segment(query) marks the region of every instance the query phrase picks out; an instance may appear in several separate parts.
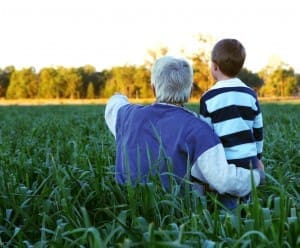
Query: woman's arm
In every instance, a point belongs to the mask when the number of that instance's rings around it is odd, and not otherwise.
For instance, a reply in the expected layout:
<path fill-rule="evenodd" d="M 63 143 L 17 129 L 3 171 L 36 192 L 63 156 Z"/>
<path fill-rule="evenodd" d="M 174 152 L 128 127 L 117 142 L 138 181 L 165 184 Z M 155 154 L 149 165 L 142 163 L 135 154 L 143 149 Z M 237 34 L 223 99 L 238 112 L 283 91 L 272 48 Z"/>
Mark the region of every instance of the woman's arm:
<path fill-rule="evenodd" d="M 116 125 L 118 110 L 123 106 L 130 103 L 129 102 L 127 96 L 123 95 L 119 93 L 117 93 L 111 97 L 108 101 L 105 110 L 105 120 L 107 125 L 109 129 L 116 138 Z"/>
<path fill-rule="evenodd" d="M 252 171 L 247 169 L 237 167 L 233 164 L 228 164 L 226 159 L 224 150 L 222 145 L 219 144 L 202 153 L 193 165 L 191 171 L 191 175 L 201 181 L 209 184 L 211 188 L 212 188 L 221 194 L 226 193 L 239 197 L 247 195 L 251 191 L 252 187 L 252 183 L 251 176 L 253 175 L 254 186 L 259 185 L 261 179 L 264 173 L 261 173 L 258 168 Z"/>

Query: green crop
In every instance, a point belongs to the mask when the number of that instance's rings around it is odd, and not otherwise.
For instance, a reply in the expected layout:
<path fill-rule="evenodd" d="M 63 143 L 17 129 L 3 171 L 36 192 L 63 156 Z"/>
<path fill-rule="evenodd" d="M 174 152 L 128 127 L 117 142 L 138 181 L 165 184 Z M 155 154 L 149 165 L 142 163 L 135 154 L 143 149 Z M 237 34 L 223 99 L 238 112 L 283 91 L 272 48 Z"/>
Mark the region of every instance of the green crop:
<path fill-rule="evenodd" d="M 265 137 L 263 161 L 267 172 L 266 185 L 253 189 L 253 202 L 248 205 L 242 205 L 233 213 L 224 212 L 219 206 L 214 195 L 210 194 L 200 198 L 196 193 L 189 190 L 190 181 L 186 180 L 186 184 L 178 185 L 174 179 L 170 191 L 166 191 L 160 184 L 159 178 L 152 178 L 148 184 L 138 184 L 134 189 L 129 185 L 118 186 L 114 178 L 115 143 L 114 138 L 109 132 L 104 121 L 104 106 L 97 105 L 69 106 L 62 105 L 54 106 L 4 106 L 0 108 L 0 247 L 208 247 L 300 247 L 300 124 L 300 104 L 286 104 L 264 103 L 262 107 L 264 117 Z M 188 105 L 193 109 L 197 109 L 196 105 Z"/>

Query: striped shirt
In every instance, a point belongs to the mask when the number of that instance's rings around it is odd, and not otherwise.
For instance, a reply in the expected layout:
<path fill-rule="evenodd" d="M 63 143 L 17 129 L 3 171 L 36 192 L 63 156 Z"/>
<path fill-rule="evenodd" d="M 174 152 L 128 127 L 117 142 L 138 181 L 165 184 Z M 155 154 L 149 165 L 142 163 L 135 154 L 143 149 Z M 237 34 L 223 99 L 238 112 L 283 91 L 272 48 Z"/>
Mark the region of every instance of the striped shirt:
<path fill-rule="evenodd" d="M 260 106 L 256 95 L 254 91 L 243 83 L 240 79 L 236 78 L 217 82 L 214 86 L 203 95 L 200 101 L 200 115 L 214 130 L 219 137 L 225 149 L 226 157 L 229 163 L 233 163 L 240 167 L 249 168 L 251 162 L 254 168 L 256 167 L 257 159 L 260 159 L 263 151 L 263 121 Z"/>

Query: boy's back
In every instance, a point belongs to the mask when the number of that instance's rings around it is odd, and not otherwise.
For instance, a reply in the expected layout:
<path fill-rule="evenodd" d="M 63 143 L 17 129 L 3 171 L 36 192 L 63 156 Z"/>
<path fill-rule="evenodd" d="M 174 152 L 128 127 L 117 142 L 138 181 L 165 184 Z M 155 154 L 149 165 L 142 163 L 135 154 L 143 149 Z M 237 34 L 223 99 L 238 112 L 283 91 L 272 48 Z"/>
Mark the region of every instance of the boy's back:
<path fill-rule="evenodd" d="M 229 163 L 233 163 L 244 168 L 249 168 L 250 162 L 256 168 L 257 158 L 261 159 L 263 136 L 263 126 L 261 110 L 255 93 L 252 89 L 246 86 L 242 81 L 236 78 L 226 80 L 217 82 L 211 89 L 202 96 L 200 103 L 200 115 L 211 125 L 215 132 L 219 137 L 225 149 L 226 157 Z"/>

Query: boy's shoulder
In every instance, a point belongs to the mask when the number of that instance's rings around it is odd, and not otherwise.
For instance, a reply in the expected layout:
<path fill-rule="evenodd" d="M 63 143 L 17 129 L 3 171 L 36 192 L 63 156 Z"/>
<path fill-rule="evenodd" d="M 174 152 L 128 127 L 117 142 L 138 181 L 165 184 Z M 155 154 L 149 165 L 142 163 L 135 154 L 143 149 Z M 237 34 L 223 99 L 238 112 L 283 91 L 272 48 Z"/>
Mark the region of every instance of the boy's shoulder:
<path fill-rule="evenodd" d="M 210 90 L 222 88 L 227 88 L 238 87 L 242 87 L 249 88 L 243 81 L 236 77 L 235 78 L 231 78 L 224 80 L 217 81 L 210 89 Z"/>
<path fill-rule="evenodd" d="M 205 99 L 209 99 L 217 95 L 228 92 L 240 92 L 247 93 L 255 97 L 256 97 L 256 93 L 255 92 L 252 88 L 248 86 L 242 81 L 238 78 L 232 78 L 230 79 L 217 81 L 215 84 L 202 95 L 203 100 Z"/>

